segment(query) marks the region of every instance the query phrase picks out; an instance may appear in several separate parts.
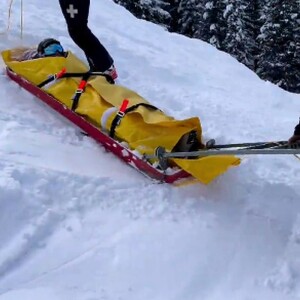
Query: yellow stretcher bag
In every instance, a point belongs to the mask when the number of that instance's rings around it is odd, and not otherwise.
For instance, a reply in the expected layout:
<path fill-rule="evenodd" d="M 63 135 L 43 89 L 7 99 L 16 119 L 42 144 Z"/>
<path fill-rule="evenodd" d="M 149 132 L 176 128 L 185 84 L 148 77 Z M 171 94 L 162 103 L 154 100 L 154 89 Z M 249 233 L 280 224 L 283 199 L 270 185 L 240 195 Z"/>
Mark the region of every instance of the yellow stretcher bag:
<path fill-rule="evenodd" d="M 151 108 L 149 102 L 135 92 L 120 85 L 108 83 L 105 77 L 97 76 L 90 78 L 84 92 L 81 97 L 75 112 L 85 117 L 89 122 L 98 127 L 103 131 L 109 132 L 116 114 L 124 99 L 129 99 L 129 107 L 137 106 L 134 110 L 125 115 L 120 125 L 115 128 L 115 138 L 128 144 L 130 149 L 134 149 L 142 154 L 153 154 L 155 150 L 158 146 L 163 146 L 168 152 L 176 149 L 190 132 L 195 132 L 200 145 L 202 144 L 201 139 L 202 133 L 199 119 L 195 117 L 183 120 L 176 120 L 172 117 L 165 115 L 161 110 Z M 69 51 L 66 57 L 48 57 L 22 61 L 16 61 L 14 58 L 14 49 L 2 51 L 2 56 L 5 63 L 9 68 L 32 83 L 38 85 L 50 75 L 55 74 L 64 68 L 70 73 L 81 72 L 88 72 L 87 66 Z M 172 164 L 175 165 L 189 173 L 203 183 L 207 184 L 215 178 L 225 172 L 228 168 L 239 164 L 240 160 L 236 156 L 227 155 L 225 156 L 212 156 L 193 159 L 184 159 L 180 158 L 171 160 Z M 70 108 L 72 107 L 72 98 L 80 82 L 80 78 L 62 78 L 50 86 L 45 87 L 46 92 L 50 94 L 63 104 Z"/>

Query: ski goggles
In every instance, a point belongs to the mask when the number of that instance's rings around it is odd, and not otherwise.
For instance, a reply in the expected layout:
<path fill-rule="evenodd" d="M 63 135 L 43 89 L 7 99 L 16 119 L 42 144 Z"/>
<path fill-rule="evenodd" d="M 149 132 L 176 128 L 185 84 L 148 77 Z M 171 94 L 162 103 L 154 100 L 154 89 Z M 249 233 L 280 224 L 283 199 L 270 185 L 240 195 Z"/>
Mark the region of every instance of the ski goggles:
<path fill-rule="evenodd" d="M 56 44 L 51 44 L 45 48 L 43 50 L 44 53 L 42 54 L 45 56 L 53 56 L 59 54 L 63 54 L 64 52 L 64 51 L 63 47 L 59 44 L 54 43 Z"/>

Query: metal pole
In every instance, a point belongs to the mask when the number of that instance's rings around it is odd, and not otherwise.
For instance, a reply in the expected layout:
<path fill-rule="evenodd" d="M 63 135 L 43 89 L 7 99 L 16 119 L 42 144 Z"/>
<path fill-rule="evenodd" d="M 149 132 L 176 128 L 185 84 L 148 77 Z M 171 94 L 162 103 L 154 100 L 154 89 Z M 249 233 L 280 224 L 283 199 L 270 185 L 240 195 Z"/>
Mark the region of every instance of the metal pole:
<path fill-rule="evenodd" d="M 171 158 L 198 157 L 209 156 L 232 155 L 293 155 L 300 154 L 300 148 L 298 149 L 240 149 L 230 150 L 232 149 L 226 150 L 202 150 L 191 152 L 163 152 L 161 149 L 160 155 L 148 155 L 144 156 L 148 159 L 159 158 Z"/>
<path fill-rule="evenodd" d="M 239 150 L 205 150 L 193 152 L 184 152 L 166 153 L 165 152 L 164 157 L 177 157 L 196 156 L 202 156 L 223 155 L 283 155 L 300 154 L 300 149 L 246 149 L 241 149 Z"/>

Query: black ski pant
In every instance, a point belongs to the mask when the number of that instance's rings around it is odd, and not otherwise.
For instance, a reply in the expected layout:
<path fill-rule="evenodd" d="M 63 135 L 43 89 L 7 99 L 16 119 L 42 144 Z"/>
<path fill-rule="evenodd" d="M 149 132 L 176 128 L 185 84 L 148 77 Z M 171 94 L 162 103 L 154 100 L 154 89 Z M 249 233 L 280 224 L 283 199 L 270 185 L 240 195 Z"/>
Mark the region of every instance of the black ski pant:
<path fill-rule="evenodd" d="M 93 71 L 99 71 L 101 72 L 107 70 L 113 63 L 113 59 L 105 48 L 91 31 L 88 26 L 88 19 L 90 3 L 90 0 L 59 0 L 62 12 L 65 18 L 68 27 L 68 31 L 70 36 L 73 40 L 84 52 L 86 56 L 89 63 L 90 67 Z"/>

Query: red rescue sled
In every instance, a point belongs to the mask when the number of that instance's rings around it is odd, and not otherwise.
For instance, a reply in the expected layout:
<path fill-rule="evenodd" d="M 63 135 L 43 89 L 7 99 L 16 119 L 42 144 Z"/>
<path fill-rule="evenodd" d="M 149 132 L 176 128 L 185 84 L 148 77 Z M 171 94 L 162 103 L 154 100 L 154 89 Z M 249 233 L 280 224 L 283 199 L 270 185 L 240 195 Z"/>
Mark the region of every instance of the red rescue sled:
<path fill-rule="evenodd" d="M 113 153 L 129 165 L 145 175 L 146 176 L 160 182 L 170 183 L 171 184 L 179 180 L 191 176 L 188 173 L 180 169 L 175 170 L 170 168 L 164 171 L 157 168 L 146 160 L 142 155 L 138 156 L 125 146 L 112 138 L 95 126 L 90 123 L 81 116 L 70 109 L 40 88 L 31 83 L 8 68 L 5 69 L 8 76 L 26 90 L 48 105 L 53 109 L 73 123 L 99 143 L 107 150 Z"/>

